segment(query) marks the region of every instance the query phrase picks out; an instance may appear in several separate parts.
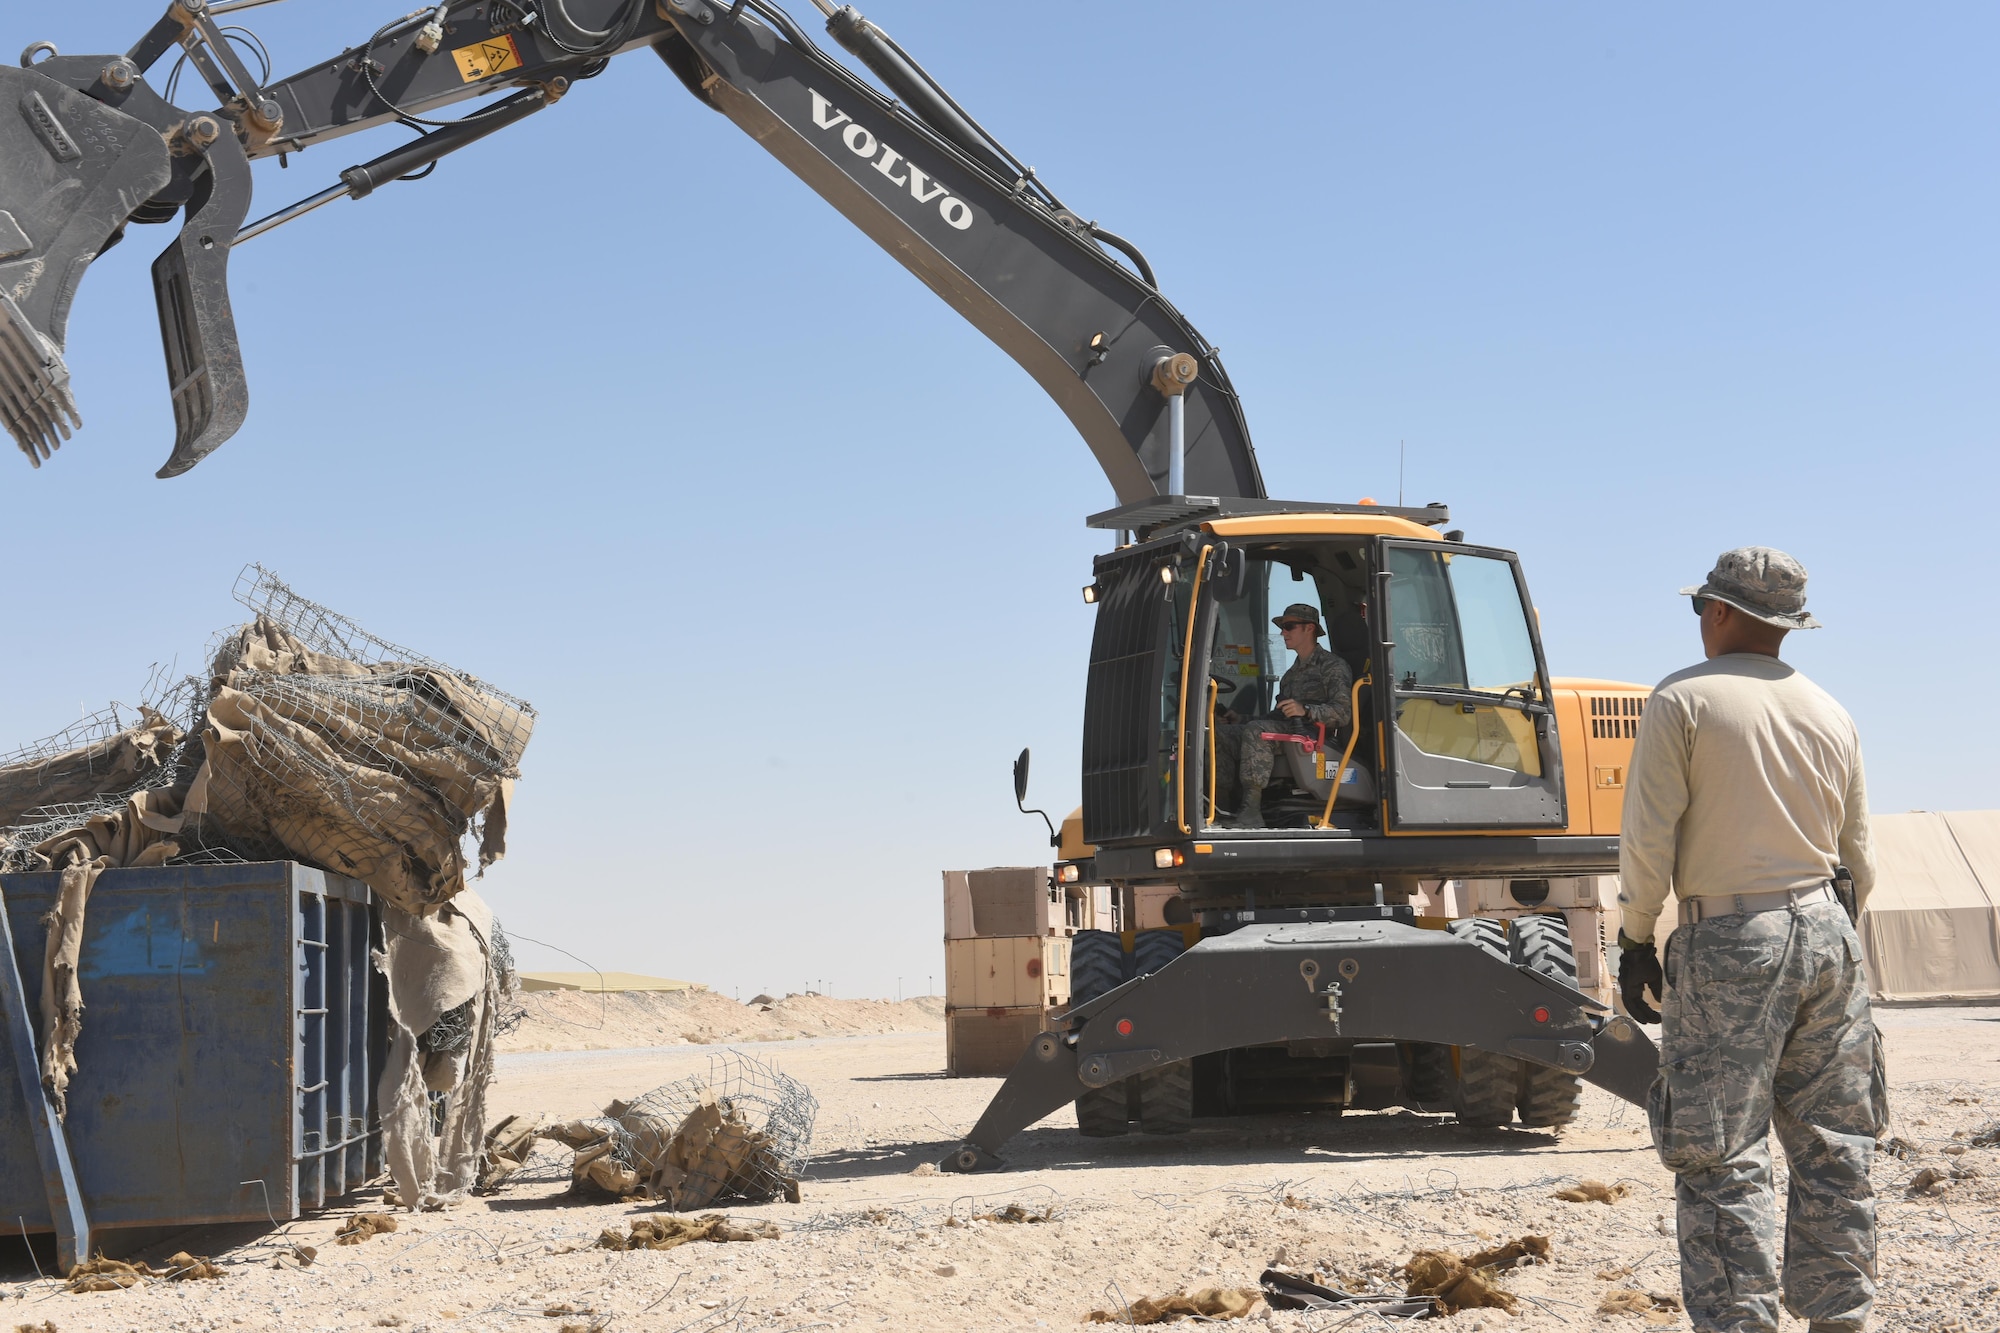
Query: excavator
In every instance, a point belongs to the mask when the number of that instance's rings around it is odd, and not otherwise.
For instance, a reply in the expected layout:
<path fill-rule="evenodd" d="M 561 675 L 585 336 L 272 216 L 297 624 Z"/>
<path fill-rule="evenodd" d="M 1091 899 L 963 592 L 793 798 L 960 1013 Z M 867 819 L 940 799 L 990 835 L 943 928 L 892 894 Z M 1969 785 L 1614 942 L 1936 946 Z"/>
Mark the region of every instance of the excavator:
<path fill-rule="evenodd" d="M 250 398 L 227 282 L 235 249 L 324 207 L 424 175 L 445 156 L 569 100 L 619 55 L 650 49 L 696 100 L 728 118 L 1009 355 L 1060 407 L 1101 466 L 1118 503 L 1086 521 L 1113 536 L 1083 592 L 1096 614 L 1085 689 L 1081 817 L 1063 879 L 1082 866 L 1131 905 L 1123 929 L 1078 935 L 1069 1005 L 1038 1034 L 945 1167 L 990 1170 L 1015 1134 L 1071 1103 L 1085 1134 L 1182 1131 L 1207 1083 L 1234 1107 L 1275 1086 L 1330 1110 L 1449 1099 L 1468 1124 L 1558 1126 L 1574 1115 L 1583 1080 L 1640 1103 L 1657 1070 L 1657 1049 L 1637 1025 L 1579 986 L 1579 947 L 1561 907 L 1616 870 L 1618 803 L 1644 689 L 1550 676 L 1518 557 L 1464 541 L 1445 508 L 1276 500 L 1266 494 L 1241 403 L 1217 352 L 1168 300 L 1139 247 L 1067 206 L 877 23 L 823 0 L 824 32 L 880 85 L 820 45 L 772 0 L 443 0 L 380 24 L 355 44 L 276 80 L 256 38 L 228 17 L 277 0 L 175 0 L 127 51 L 73 56 L 38 40 L 0 82 L 0 417 L 37 467 L 83 425 L 64 358 L 68 312 L 85 270 L 135 225 L 180 225 L 152 267 L 176 437 L 159 477 L 184 474 L 243 426 Z M 1311 603 L 1354 678 L 1347 727 L 1308 733 L 1275 717 L 1282 653 L 1267 629 L 1274 608 Z M 251 221 L 252 164 L 388 125 L 418 136 L 344 172 L 319 192 Z M 1243 792 L 1217 756 L 1225 717 L 1267 718 L 1278 757 L 1258 821 L 1234 819 Z M 1506 918 L 1418 910 L 1439 887 L 1482 885 L 1508 901 Z M 161 94 L 187 66 L 198 96 L 183 107 Z"/>

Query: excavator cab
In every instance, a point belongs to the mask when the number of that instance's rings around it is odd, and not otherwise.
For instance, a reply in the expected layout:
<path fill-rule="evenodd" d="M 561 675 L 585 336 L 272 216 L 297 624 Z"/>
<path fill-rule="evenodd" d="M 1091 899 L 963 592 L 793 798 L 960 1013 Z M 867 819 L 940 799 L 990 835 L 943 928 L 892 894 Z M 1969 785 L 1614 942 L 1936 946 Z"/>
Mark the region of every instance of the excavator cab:
<path fill-rule="evenodd" d="M 1136 523 L 1116 549 L 1098 559 L 1089 595 L 1098 605 L 1085 716 L 1083 768 L 1085 837 L 1135 871 L 1172 869 L 1185 894 L 1191 868 L 1285 869 L 1339 895 L 1363 877 L 1406 876 L 1421 861 L 1464 855 L 1434 840 L 1481 833 L 1510 840 L 1484 857 L 1538 863 L 1543 851 L 1560 850 L 1603 858 L 1609 847 L 1544 849 L 1513 835 L 1564 833 L 1569 817 L 1554 693 L 1517 556 L 1443 535 L 1448 510 L 1217 500 L 1152 526 Z M 1351 680 L 1346 725 L 1319 729 L 1279 716 L 1279 685 L 1292 661 L 1272 623 L 1276 611 L 1299 602 L 1317 607 L 1325 634 L 1316 651 L 1340 657 Z M 1244 788 L 1232 764 L 1247 736 L 1267 737 L 1276 751 L 1261 829 L 1233 826 Z"/>

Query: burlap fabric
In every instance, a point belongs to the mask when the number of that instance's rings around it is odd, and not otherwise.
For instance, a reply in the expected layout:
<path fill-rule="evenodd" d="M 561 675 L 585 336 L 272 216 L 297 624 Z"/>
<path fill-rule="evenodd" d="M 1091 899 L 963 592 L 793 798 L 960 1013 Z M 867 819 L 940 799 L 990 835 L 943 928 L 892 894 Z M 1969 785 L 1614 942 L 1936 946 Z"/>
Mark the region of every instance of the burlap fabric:
<path fill-rule="evenodd" d="M 204 742 L 206 759 L 187 802 L 207 836 L 231 845 L 260 847 L 352 876 L 404 911 L 422 915 L 454 897 L 466 883 L 463 837 L 478 824 L 480 869 L 504 856 L 507 807 L 532 718 L 464 678 L 436 668 L 389 663 L 366 666 L 312 651 L 262 616 L 223 645 L 214 662 Z"/>
<path fill-rule="evenodd" d="M 499 998 L 497 975 L 491 965 L 493 914 L 476 892 L 466 889 L 446 907 L 421 918 L 386 904 L 383 909 L 384 950 L 373 961 L 388 983 L 392 1043 L 378 1087 L 386 1157 L 402 1205 L 411 1209 L 433 1207 L 470 1189 L 477 1182 L 486 1130 L 486 1093 L 493 1075 L 494 1024 Z M 469 1004 L 469 1033 L 463 1045 L 447 1050 L 425 1049 L 424 1036 L 442 1016 Z M 430 1093 L 445 1096 L 442 1131 L 433 1135 Z"/>

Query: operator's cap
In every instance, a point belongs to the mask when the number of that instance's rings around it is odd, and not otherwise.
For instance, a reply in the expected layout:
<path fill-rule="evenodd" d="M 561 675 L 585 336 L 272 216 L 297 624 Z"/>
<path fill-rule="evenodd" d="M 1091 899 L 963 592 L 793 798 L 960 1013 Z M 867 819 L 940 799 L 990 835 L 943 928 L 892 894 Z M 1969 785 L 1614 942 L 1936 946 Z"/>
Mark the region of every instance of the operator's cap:
<path fill-rule="evenodd" d="M 1272 619 L 1273 625 L 1282 628 L 1286 621 L 1310 622 L 1315 628 L 1317 637 L 1323 636 L 1324 632 L 1319 611 L 1311 605 L 1300 603 L 1288 605 L 1282 614 Z"/>
<path fill-rule="evenodd" d="M 1796 559 L 1774 548 L 1754 546 L 1733 549 L 1719 556 L 1715 566 L 1702 585 L 1680 589 L 1681 595 L 1719 600 L 1767 624 L 1786 629 L 1810 629 L 1822 626 L 1805 608 L 1808 573 Z"/>

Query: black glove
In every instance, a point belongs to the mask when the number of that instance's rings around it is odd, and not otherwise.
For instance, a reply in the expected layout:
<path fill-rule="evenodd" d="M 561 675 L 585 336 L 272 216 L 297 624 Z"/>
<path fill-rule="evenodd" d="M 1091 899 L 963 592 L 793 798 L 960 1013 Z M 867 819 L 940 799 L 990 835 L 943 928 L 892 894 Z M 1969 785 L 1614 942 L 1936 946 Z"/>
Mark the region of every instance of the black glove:
<path fill-rule="evenodd" d="M 1642 943 L 1631 940 L 1620 930 L 1617 941 L 1621 951 L 1619 970 L 1620 991 L 1628 1014 L 1642 1023 L 1658 1023 L 1661 1016 L 1645 999 L 1645 992 L 1650 989 L 1655 999 L 1663 1001 L 1665 986 L 1663 972 L 1655 945 L 1650 941 Z"/>

